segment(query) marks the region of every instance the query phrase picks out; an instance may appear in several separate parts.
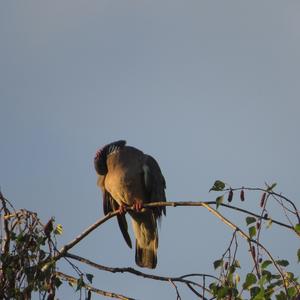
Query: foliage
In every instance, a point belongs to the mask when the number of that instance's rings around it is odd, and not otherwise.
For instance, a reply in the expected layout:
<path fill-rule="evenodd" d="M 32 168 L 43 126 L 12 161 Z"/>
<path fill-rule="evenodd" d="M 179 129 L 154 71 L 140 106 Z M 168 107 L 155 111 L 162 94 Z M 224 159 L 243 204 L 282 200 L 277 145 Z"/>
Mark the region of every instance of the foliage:
<path fill-rule="evenodd" d="M 198 299 L 236 299 L 267 300 L 271 299 L 282 300 L 300 300 L 300 286 L 297 276 L 288 270 L 290 263 L 286 258 L 275 259 L 269 251 L 261 241 L 261 233 L 275 224 L 289 231 L 299 239 L 300 233 L 300 223 L 299 212 L 293 202 L 282 195 L 274 192 L 275 184 L 268 185 L 264 188 L 233 188 L 224 182 L 217 180 L 210 190 L 221 194 L 217 196 L 215 201 L 203 202 L 170 202 L 145 204 L 144 207 L 157 205 L 182 206 L 197 206 L 206 208 L 224 223 L 233 229 L 232 237 L 227 248 L 219 259 L 212 262 L 217 275 L 199 274 L 189 274 L 178 277 L 160 276 L 149 274 L 130 268 L 113 268 L 100 265 L 87 259 L 72 254 L 68 251 L 82 240 L 91 232 L 110 218 L 115 217 L 117 213 L 112 213 L 101 219 L 59 250 L 56 247 L 56 237 L 62 234 L 63 230 L 60 224 L 55 225 L 53 217 L 45 225 L 38 219 L 37 214 L 24 209 L 16 211 L 7 199 L 0 193 L 0 226 L 1 251 L 0 264 L 0 299 L 30 299 L 34 293 L 39 293 L 41 299 L 55 299 L 56 291 L 63 282 L 68 282 L 74 289 L 80 293 L 80 298 L 91 299 L 92 293 L 118 299 L 134 299 L 122 295 L 101 290 L 92 286 L 94 275 L 90 273 L 83 273 L 71 260 L 86 264 L 101 271 L 116 273 L 129 273 L 149 279 L 170 282 L 174 286 L 177 299 L 181 299 L 179 290 L 176 284 L 184 284 Z M 259 192 L 260 196 L 258 208 L 258 214 L 232 205 L 238 198 L 241 205 L 248 199 L 246 192 Z M 271 214 L 268 210 L 268 203 L 272 200 L 276 201 L 288 220 L 288 224 L 271 218 Z M 241 214 L 246 214 L 244 224 L 237 225 L 223 216 L 220 212 L 221 208 L 231 209 Z M 239 244 L 242 239 L 248 244 L 250 264 L 241 266 L 238 256 Z M 56 265 L 61 258 L 65 258 L 76 272 L 76 277 L 57 271 Z M 300 263 L 300 248 L 295 256 Z M 210 205 L 215 205 L 215 209 Z"/>
<path fill-rule="evenodd" d="M 2 204 L 1 211 L 1 227 L 3 230 L 1 233 L 1 256 L 0 260 L 1 266 L 0 289 L 0 299 L 30 299 L 32 292 L 38 291 L 42 295 L 48 295 L 48 299 L 54 298 L 56 288 L 62 283 L 55 275 L 55 263 L 52 259 L 55 249 L 55 234 L 59 234 L 62 225 L 58 225 L 56 229 L 53 229 L 54 221 L 53 217 L 44 226 L 40 221 L 35 213 L 23 209 L 16 212 L 12 207 L 8 209 L 9 202 L 0 194 Z M 42 267 L 46 264 L 50 265 L 44 272 Z"/>
<path fill-rule="evenodd" d="M 285 259 L 275 260 L 267 250 L 260 242 L 260 234 L 265 221 L 268 229 L 271 220 L 268 215 L 267 208 L 267 202 L 270 196 L 274 196 L 279 198 L 282 196 L 272 192 L 276 185 L 275 183 L 262 190 L 260 204 L 261 212 L 259 216 L 246 216 L 245 221 L 248 231 L 247 241 L 249 245 L 249 254 L 253 262 L 253 266 L 242 282 L 239 274 L 240 264 L 236 257 L 238 247 L 237 234 L 240 231 L 238 227 L 234 232 L 232 239 L 228 248 L 222 256 L 222 258 L 217 260 L 213 263 L 215 269 L 219 269 L 220 274 L 217 281 L 210 283 L 210 291 L 216 299 L 240 299 L 263 300 L 268 300 L 275 296 L 276 300 L 296 299 L 300 294 L 300 287 L 298 279 L 292 272 L 288 272 L 285 267 L 289 266 L 289 261 Z M 234 190 L 230 187 L 225 191 L 226 184 L 219 180 L 214 183 L 211 190 L 218 191 L 224 191 L 228 193 L 228 202 L 232 201 Z M 286 215 L 289 213 L 299 221 L 298 209 L 292 210 L 287 208 L 283 203 L 281 198 L 280 204 Z M 235 189 L 240 191 L 240 200 L 245 202 L 245 188 Z M 291 227 L 299 236 L 299 223 Z M 216 198 L 216 207 L 218 208 L 222 202 L 219 201 L 220 197 L 224 198 L 224 194 Z M 299 263 L 300 248 L 297 253 Z"/>

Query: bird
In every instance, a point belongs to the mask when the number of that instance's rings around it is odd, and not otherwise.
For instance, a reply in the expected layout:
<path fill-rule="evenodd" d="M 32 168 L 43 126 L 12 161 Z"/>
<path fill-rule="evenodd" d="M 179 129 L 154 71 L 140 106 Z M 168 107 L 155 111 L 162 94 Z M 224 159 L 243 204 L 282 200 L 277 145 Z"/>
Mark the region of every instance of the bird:
<path fill-rule="evenodd" d="M 103 197 L 103 210 L 105 215 L 111 212 L 118 211 L 117 220 L 122 234 L 128 246 L 132 249 L 132 243 L 128 231 L 128 227 L 125 215 L 126 207 L 134 207 L 128 211 L 130 216 L 135 238 L 135 262 L 140 267 L 154 269 L 157 265 L 158 232 L 158 228 L 162 215 L 166 215 L 166 207 L 143 208 L 143 204 L 154 202 L 166 202 L 166 196 L 165 192 L 166 186 L 166 181 L 156 160 L 151 156 L 132 146 L 127 146 L 125 140 L 118 140 L 104 146 L 97 151 L 94 160 L 95 169 L 98 177 L 97 184 L 101 189 Z"/>

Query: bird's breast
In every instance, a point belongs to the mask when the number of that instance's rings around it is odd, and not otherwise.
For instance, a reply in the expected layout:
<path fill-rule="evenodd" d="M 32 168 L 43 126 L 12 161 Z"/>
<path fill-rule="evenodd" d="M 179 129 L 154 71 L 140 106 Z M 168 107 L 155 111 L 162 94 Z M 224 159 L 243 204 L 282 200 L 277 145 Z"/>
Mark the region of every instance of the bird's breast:
<path fill-rule="evenodd" d="M 110 173 L 106 176 L 105 181 L 105 187 L 112 196 L 118 203 L 119 205 L 124 204 L 129 206 L 133 205 L 136 198 L 144 198 L 139 188 L 140 184 L 137 179 L 125 173 L 118 173 Z"/>

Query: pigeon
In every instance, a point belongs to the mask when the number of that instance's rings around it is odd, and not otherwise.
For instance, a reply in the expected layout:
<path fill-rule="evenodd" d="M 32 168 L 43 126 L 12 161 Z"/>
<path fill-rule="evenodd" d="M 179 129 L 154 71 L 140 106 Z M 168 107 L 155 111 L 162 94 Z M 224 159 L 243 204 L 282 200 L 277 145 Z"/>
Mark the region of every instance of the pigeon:
<path fill-rule="evenodd" d="M 154 202 L 166 202 L 166 197 L 165 193 L 166 183 L 164 177 L 156 160 L 151 156 L 144 153 L 135 147 L 127 146 L 125 140 L 119 140 L 106 145 L 97 151 L 94 160 L 95 169 L 98 175 L 97 183 L 102 192 L 103 198 L 103 209 L 105 216 L 110 212 L 118 211 L 117 220 L 123 236 L 128 246 L 132 249 L 132 243 L 128 231 L 128 227 L 125 215 L 126 207 L 133 207 L 133 209 L 128 211 L 131 219 L 134 234 L 136 242 L 135 253 L 135 261 L 138 266 L 146 268 L 154 269 L 157 264 L 158 232 L 158 224 L 162 216 L 166 214 L 166 207 L 143 208 L 143 204 Z"/>

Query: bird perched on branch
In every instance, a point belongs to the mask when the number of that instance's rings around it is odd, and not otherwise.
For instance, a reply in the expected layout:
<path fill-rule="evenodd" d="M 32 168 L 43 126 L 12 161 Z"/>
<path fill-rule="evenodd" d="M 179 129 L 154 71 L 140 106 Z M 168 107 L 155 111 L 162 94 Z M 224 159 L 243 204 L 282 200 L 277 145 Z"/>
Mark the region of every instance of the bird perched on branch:
<path fill-rule="evenodd" d="M 132 249 L 132 245 L 125 216 L 126 207 L 131 206 L 135 209 L 128 211 L 131 217 L 133 229 L 136 241 L 135 261 L 139 267 L 155 268 L 157 264 L 158 232 L 157 225 L 157 221 L 161 218 L 162 214 L 166 215 L 166 207 L 143 208 L 143 203 L 166 201 L 165 190 L 166 186 L 165 181 L 158 164 L 154 158 L 131 146 L 126 146 L 126 141 L 121 140 L 111 143 L 98 150 L 94 159 L 95 168 L 98 175 L 98 184 L 102 191 L 103 197 L 103 209 L 105 215 L 113 211 L 118 211 L 117 219 L 121 231 L 128 246 Z"/>

